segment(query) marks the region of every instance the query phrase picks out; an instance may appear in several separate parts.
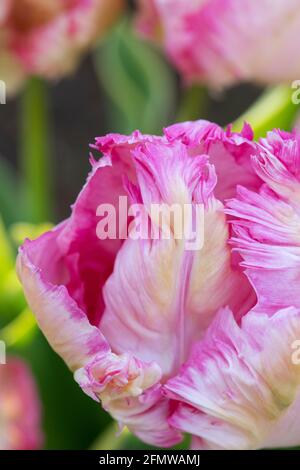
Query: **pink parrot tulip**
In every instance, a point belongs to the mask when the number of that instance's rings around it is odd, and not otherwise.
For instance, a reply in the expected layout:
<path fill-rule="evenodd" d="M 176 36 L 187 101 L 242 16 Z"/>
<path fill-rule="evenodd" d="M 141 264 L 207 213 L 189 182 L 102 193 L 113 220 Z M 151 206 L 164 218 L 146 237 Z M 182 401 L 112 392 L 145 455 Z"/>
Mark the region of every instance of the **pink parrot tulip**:
<path fill-rule="evenodd" d="M 7 364 L 0 365 L 0 450 L 34 450 L 40 448 L 42 443 L 41 420 L 40 405 L 35 384 L 32 376 L 26 365 L 19 359 L 13 358 L 9 358 Z"/>
<path fill-rule="evenodd" d="M 102 405 L 117 421 L 146 442 L 161 447 L 171 446 L 181 441 L 184 432 L 191 433 L 193 449 L 255 449 L 263 447 L 293 446 L 300 443 L 300 424 L 298 419 L 300 383 L 299 347 L 300 331 L 300 166 L 300 139 L 298 135 L 273 130 L 260 142 L 254 142 L 250 126 L 245 124 L 242 133 L 226 132 L 213 123 L 199 121 L 177 124 L 165 129 L 163 137 L 143 135 L 137 131 L 129 136 L 113 134 L 97 139 L 93 148 L 103 155 L 99 160 L 92 159 L 92 171 L 73 208 L 71 217 L 36 240 L 25 242 L 18 256 L 18 272 L 28 301 L 41 329 L 54 349 L 66 362 L 83 390 Z M 136 227 L 122 210 L 119 201 L 126 196 L 134 203 L 140 204 L 149 223 L 161 233 L 165 225 L 150 210 L 154 204 L 188 206 L 192 208 L 192 220 L 203 234 L 203 244 L 197 249 L 187 249 L 186 238 L 175 238 L 175 222 L 170 220 L 170 237 L 144 237 L 99 237 L 99 207 L 101 203 L 114 208 L 119 227 L 131 233 Z M 195 210 L 198 206 L 204 210 L 201 214 Z"/>
<path fill-rule="evenodd" d="M 250 81 L 265 84 L 270 84 L 293 81 L 299 78 L 300 70 L 298 58 L 297 40 L 300 22 L 299 0 L 189 0 L 139 0 L 139 11 L 137 19 L 138 30 L 144 35 L 162 44 L 168 56 L 188 82 L 203 82 L 214 88 L 219 88 L 243 81 Z"/>
<path fill-rule="evenodd" d="M 89 49 L 115 19 L 124 4 L 123 0 L 1 0 L 0 11 L 0 77 L 6 82 L 8 90 L 12 92 L 17 89 L 27 76 L 36 75 L 51 79 L 57 79 L 73 71 L 85 51 Z"/>

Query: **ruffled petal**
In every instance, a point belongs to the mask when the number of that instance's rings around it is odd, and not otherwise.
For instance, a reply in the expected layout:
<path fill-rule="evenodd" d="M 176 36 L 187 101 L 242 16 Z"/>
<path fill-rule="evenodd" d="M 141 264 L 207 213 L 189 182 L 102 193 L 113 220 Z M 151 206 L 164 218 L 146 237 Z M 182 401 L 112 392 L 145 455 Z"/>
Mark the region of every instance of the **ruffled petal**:
<path fill-rule="evenodd" d="M 149 363 L 143 362 L 128 354 L 118 355 L 111 353 L 97 356 L 83 368 L 79 369 L 75 372 L 75 378 L 83 390 L 95 400 L 100 399 L 104 408 L 108 409 L 112 401 L 127 398 L 140 396 L 144 390 L 149 388 L 159 382 L 161 378 L 161 371 L 159 367 L 155 362 Z"/>
<path fill-rule="evenodd" d="M 155 362 L 145 363 L 128 354 L 118 355 L 112 353 L 106 355 L 98 356 L 85 367 L 75 372 L 75 379 L 86 393 L 96 400 L 100 400 L 103 407 L 119 424 L 121 428 L 125 426 L 142 440 L 152 445 L 163 447 L 171 447 L 182 440 L 182 434 L 168 423 L 168 419 L 171 415 L 172 405 L 170 401 L 162 396 L 159 382 L 161 378 L 161 369 Z"/>
<path fill-rule="evenodd" d="M 165 135 L 170 142 L 176 141 L 180 141 L 185 144 L 191 155 L 205 153 L 209 156 L 210 163 L 215 166 L 218 177 L 218 181 L 215 190 L 215 194 L 216 198 L 222 201 L 235 195 L 236 184 L 244 185 L 248 188 L 254 190 L 258 189 L 261 184 L 260 180 L 253 169 L 251 163 L 251 156 L 257 152 L 257 148 L 253 141 L 253 131 L 246 122 L 240 134 L 232 132 L 230 127 L 225 131 L 215 124 L 204 120 L 199 121 L 180 123 L 169 127 L 165 129 Z"/>
<path fill-rule="evenodd" d="M 53 264 L 59 270 L 59 266 L 56 238 L 61 229 L 50 232 L 33 242 L 26 242 L 19 254 L 17 266 L 19 277 L 24 289 L 25 295 L 30 306 L 35 315 L 40 328 L 53 348 L 64 360 L 72 370 L 82 366 L 98 353 L 108 351 L 109 347 L 106 341 L 98 329 L 90 324 L 86 315 L 70 296 L 64 284 L 57 285 L 53 284 L 45 278 L 45 273 L 39 265 L 38 261 L 42 258 L 42 263 L 49 262 L 48 276 L 53 269 Z"/>
<path fill-rule="evenodd" d="M 300 311 L 292 307 L 279 311 L 271 317 L 251 312 L 244 317 L 239 328 L 230 311 L 222 310 L 211 326 L 204 340 L 197 345 L 191 357 L 178 376 L 168 382 L 165 387 L 167 396 L 177 399 L 187 404 L 181 404 L 171 418 L 170 423 L 181 430 L 190 432 L 199 438 L 198 442 L 199 448 L 252 449 L 266 447 L 293 446 L 300 443 L 300 428 L 297 416 L 291 411 L 298 408 L 300 376 L 299 362 L 293 357 L 295 341 L 300 337 Z M 289 427 L 293 429 L 293 433 L 283 433 Z"/>
<path fill-rule="evenodd" d="M 300 178 L 298 162 L 300 157 L 299 137 L 288 133 L 272 132 L 260 145 L 258 154 L 253 156 L 253 167 L 263 184 L 259 194 L 242 187 L 238 188 L 236 198 L 229 201 L 226 210 L 228 214 L 235 216 L 233 223 L 235 235 L 232 239 L 235 248 L 243 258 L 242 266 L 246 267 L 246 273 L 257 293 L 258 301 L 255 311 L 271 314 L 282 308 L 290 306 L 300 307 L 300 298 L 298 286 L 300 278 Z"/>

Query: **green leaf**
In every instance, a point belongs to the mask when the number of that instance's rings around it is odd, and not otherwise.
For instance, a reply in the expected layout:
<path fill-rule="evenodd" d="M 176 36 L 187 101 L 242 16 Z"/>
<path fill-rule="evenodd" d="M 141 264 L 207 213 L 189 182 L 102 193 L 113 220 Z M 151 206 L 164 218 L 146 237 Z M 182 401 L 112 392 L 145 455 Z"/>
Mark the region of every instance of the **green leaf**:
<path fill-rule="evenodd" d="M 270 88 L 268 88 L 250 108 L 239 118 L 233 123 L 233 131 L 239 132 L 242 128 L 245 121 L 249 123 L 254 130 L 255 138 L 257 139 L 265 136 L 268 131 L 276 128 L 280 128 L 287 131 L 291 130 L 292 124 L 297 112 L 299 112 L 299 106 L 298 106 L 292 102 L 292 96 L 293 90 L 289 87 L 284 85 L 280 85 Z"/>
<path fill-rule="evenodd" d="M 37 224 L 33 224 L 20 222 L 12 225 L 9 231 L 10 235 L 16 246 L 19 246 L 23 244 L 26 238 L 28 238 L 32 240 L 37 238 L 44 233 L 51 230 L 53 228 L 53 224 L 49 223 Z"/>
<path fill-rule="evenodd" d="M 171 69 L 155 47 L 135 36 L 128 20 L 122 22 L 107 39 L 103 45 L 95 51 L 95 63 L 96 71 L 102 85 L 110 99 L 109 116 L 113 130 L 123 133 L 129 133 L 138 128 L 143 132 L 150 133 L 160 133 L 163 126 L 169 124 L 174 113 L 174 104 L 176 104 L 176 78 Z"/>
<path fill-rule="evenodd" d="M 0 216 L 0 282 L 3 282 L 3 280 L 8 274 L 11 269 L 13 269 L 14 263 L 14 259 L 12 247 L 3 222 Z"/>
<path fill-rule="evenodd" d="M 26 305 L 22 289 L 15 270 L 15 253 L 12 242 L 9 237 L 1 217 L 0 218 L 0 327 L 1 327 L 14 318 Z"/>
<path fill-rule="evenodd" d="M 16 271 L 14 267 L 12 270 L 7 273 L 0 285 L 0 327 L 5 325 L 12 320 L 17 317 L 22 310 L 26 307 L 26 302 L 24 296 L 22 287 L 17 277 Z"/>
<path fill-rule="evenodd" d="M 26 343 L 30 341 L 35 331 L 37 331 L 35 318 L 29 308 L 25 308 L 25 310 L 18 315 L 13 321 L 0 331 L 0 339 L 4 341 L 8 347 L 12 347 L 18 343 Z"/>

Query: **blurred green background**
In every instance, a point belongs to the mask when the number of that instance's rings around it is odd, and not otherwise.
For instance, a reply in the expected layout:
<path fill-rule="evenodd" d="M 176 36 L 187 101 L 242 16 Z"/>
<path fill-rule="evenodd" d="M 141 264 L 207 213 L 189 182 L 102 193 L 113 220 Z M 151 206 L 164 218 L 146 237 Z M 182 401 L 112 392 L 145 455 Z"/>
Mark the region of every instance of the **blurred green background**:
<path fill-rule="evenodd" d="M 37 79 L 31 80 L 21 94 L 0 106 L 0 214 L 1 218 L 0 239 L 0 318 L 1 336 L 7 341 L 9 353 L 16 354 L 28 360 L 38 383 L 43 409 L 43 427 L 45 435 L 45 447 L 51 449 L 83 449 L 92 447 L 121 448 L 147 448 L 130 435 L 120 440 L 113 438 L 116 430 L 109 417 L 99 405 L 83 394 L 60 358 L 56 356 L 36 327 L 32 316 L 28 310 L 14 271 L 14 262 L 18 245 L 27 236 L 33 236 L 44 230 L 43 223 L 56 223 L 69 215 L 71 205 L 82 186 L 89 170 L 89 145 L 95 137 L 111 132 L 129 133 L 137 128 L 146 133 L 160 134 L 163 127 L 180 120 L 205 118 L 224 125 L 236 120 L 264 91 L 251 85 L 243 85 L 215 95 L 200 87 L 185 88 L 175 71 L 158 49 L 136 37 L 131 27 L 133 2 L 129 2 L 127 15 L 83 61 L 76 74 L 57 83 L 46 84 Z M 42 153 L 46 157 L 42 165 L 40 160 Z"/>

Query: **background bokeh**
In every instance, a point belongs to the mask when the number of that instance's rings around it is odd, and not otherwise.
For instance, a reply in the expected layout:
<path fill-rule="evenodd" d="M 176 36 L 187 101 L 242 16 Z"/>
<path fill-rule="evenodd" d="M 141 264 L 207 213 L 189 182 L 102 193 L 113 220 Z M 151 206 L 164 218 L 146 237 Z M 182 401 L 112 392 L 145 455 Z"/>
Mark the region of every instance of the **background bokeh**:
<path fill-rule="evenodd" d="M 128 2 L 128 13 L 82 62 L 75 74 L 62 80 L 47 85 L 48 112 L 50 121 L 51 137 L 49 141 L 50 175 L 52 180 L 51 197 L 52 212 L 47 219 L 38 221 L 56 223 L 69 215 L 71 205 L 82 186 L 89 170 L 89 145 L 95 137 L 111 132 L 129 133 L 137 128 L 148 133 L 160 133 L 162 127 L 181 119 L 204 118 L 225 125 L 233 121 L 245 111 L 263 90 L 252 85 L 243 85 L 217 93 L 210 93 L 200 86 L 186 90 L 174 69 L 158 49 L 136 37 L 132 30 L 130 21 L 135 2 Z M 144 446 L 131 436 L 125 443 L 115 440 L 109 417 L 98 404 L 85 396 L 74 381 L 72 375 L 47 344 L 41 333 L 33 326 L 25 326 L 24 330 L 29 332 L 12 339 L 9 352 L 25 358 L 30 364 L 37 381 L 42 403 L 45 447 L 51 449 L 86 449 L 101 442 L 108 447 L 125 446 L 130 449 Z M 22 195 L 23 174 L 20 156 L 26 137 L 21 139 L 21 111 L 23 98 L 21 93 L 7 100 L 7 105 L 0 105 L 0 212 L 7 234 L 17 222 L 34 222 L 25 207 Z M 0 328 L 16 319 L 20 311 L 26 307 L 17 296 L 8 305 L 0 299 L 1 308 L 4 312 L 0 322 Z M 24 226 L 21 237 L 28 235 Z M 17 243 L 11 247 L 16 254 Z"/>

